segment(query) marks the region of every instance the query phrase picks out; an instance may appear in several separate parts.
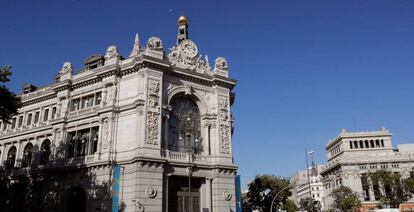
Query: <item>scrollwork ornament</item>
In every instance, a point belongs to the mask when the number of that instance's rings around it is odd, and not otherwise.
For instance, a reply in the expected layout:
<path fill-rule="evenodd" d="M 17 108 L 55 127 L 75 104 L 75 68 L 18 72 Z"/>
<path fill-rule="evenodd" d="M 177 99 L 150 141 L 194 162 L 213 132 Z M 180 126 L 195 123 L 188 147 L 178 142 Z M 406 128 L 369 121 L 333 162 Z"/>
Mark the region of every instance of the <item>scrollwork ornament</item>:
<path fill-rule="evenodd" d="M 157 190 L 156 188 L 152 186 L 148 186 L 147 188 L 146 186 L 145 192 L 147 196 L 147 197 L 151 198 L 155 198 L 157 195 Z"/>
<path fill-rule="evenodd" d="M 105 59 L 107 60 L 115 58 L 119 56 L 119 52 L 116 46 L 112 45 L 113 46 L 109 46 L 106 51 Z"/>
<path fill-rule="evenodd" d="M 227 190 L 223 192 L 223 196 L 226 201 L 230 201 L 232 198 L 232 194 L 228 191 Z"/>

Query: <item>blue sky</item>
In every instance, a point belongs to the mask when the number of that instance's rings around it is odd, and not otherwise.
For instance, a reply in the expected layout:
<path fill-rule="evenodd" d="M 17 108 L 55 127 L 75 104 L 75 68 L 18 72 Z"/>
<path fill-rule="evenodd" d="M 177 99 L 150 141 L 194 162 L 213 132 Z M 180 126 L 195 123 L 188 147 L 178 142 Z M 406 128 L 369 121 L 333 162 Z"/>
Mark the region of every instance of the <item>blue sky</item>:
<path fill-rule="evenodd" d="M 414 0 L 360 0 L 322 1 L 316 0 L 252 1 L 108 1 L 104 0 L 72 1 L 22 1 L 2 0 L 0 18 L 0 63 L 13 65 L 14 74 L 9 85 L 15 92 L 20 92 L 25 81 L 40 86 L 51 83 L 64 61 L 71 61 L 77 69 L 81 68 L 84 59 L 94 53 L 104 53 L 108 46 L 117 45 L 122 55 L 128 55 L 132 47 L 134 35 L 138 31 L 143 44 L 150 36 L 157 35 L 162 39 L 165 47 L 173 47 L 176 37 L 176 18 L 183 14 L 190 17 L 190 37 L 198 46 L 202 54 L 208 53 L 211 62 L 218 56 L 225 56 L 230 64 L 230 76 L 238 80 L 236 101 L 233 107 L 235 130 L 233 141 L 234 155 L 244 184 L 258 174 L 268 173 L 287 177 L 297 170 L 305 167 L 304 148 L 313 149 L 316 154 L 315 159 L 319 164 L 327 161 L 324 148 L 329 138 L 335 137 L 342 128 L 350 130 L 374 130 L 384 126 L 392 132 L 394 144 L 414 142 Z"/>

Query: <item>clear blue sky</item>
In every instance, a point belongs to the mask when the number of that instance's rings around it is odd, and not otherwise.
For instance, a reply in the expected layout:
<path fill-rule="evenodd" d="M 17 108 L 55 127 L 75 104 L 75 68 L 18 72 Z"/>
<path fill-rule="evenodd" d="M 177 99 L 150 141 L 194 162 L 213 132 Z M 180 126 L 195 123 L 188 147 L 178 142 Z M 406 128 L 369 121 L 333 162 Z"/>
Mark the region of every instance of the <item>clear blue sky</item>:
<path fill-rule="evenodd" d="M 190 37 L 198 46 L 201 53 L 207 53 L 211 61 L 221 55 L 228 59 L 231 76 L 239 81 L 235 90 L 237 95 L 233 110 L 235 121 L 235 131 L 233 139 L 234 156 L 244 183 L 258 174 L 267 173 L 288 177 L 296 170 L 305 168 L 304 148 L 308 147 L 316 152 L 316 161 L 323 164 L 326 160 L 324 148 L 329 138 L 335 137 L 343 127 L 349 130 L 374 130 L 384 126 L 392 131 L 394 144 L 414 142 L 414 0 L 357 0 L 325 1 L 313 0 L 255 1 L 251 0 L 239 1 L 104 1 L 100 0 L 76 1 L 22 1 L 2 0 L 0 18 L 0 64 L 13 64 L 14 77 L 9 85 L 15 92 L 20 92 L 24 82 L 30 82 L 39 86 L 51 83 L 64 61 L 71 61 L 77 68 L 81 68 L 84 59 L 94 53 L 104 53 L 108 46 L 114 44 L 120 49 L 121 54 L 128 55 L 132 47 L 134 34 L 138 31 L 144 44 L 151 35 L 159 36 L 166 47 L 174 46 L 176 35 L 176 18 L 185 13 L 190 19 Z"/>

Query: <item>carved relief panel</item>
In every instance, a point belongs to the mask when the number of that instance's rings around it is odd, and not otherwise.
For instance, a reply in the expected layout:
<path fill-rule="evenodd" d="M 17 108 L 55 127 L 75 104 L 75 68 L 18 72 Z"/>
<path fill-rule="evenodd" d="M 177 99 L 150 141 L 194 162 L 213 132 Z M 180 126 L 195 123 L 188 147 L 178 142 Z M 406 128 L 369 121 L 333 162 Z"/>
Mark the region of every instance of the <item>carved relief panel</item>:
<path fill-rule="evenodd" d="M 227 97 L 223 96 L 219 96 L 219 110 L 218 114 L 219 126 L 219 131 L 221 143 L 220 142 L 221 148 L 221 152 L 226 154 L 230 154 L 231 152 L 231 121 L 229 116 L 228 105 L 228 101 Z"/>
<path fill-rule="evenodd" d="M 146 124 L 147 128 L 147 137 L 146 142 L 147 144 L 158 145 L 159 137 L 160 139 L 159 131 L 160 109 L 160 82 L 156 80 L 150 79 L 148 81 L 147 103 L 147 116 L 146 114 L 147 122 Z"/>

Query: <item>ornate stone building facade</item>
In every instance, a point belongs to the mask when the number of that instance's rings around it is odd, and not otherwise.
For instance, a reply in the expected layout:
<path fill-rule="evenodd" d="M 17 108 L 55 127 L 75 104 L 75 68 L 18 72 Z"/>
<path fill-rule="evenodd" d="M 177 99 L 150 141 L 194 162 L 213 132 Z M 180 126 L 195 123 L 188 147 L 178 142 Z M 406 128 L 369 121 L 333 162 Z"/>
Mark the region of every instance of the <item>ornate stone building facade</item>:
<path fill-rule="evenodd" d="M 60 210 L 75 211 L 110 211 L 112 206 L 113 166 L 121 166 L 119 201 L 121 211 L 201 211 L 206 212 L 235 211 L 235 174 L 237 168 L 233 162 L 232 147 L 232 119 L 231 108 L 234 98 L 232 91 L 237 82 L 229 77 L 227 60 L 221 57 L 217 58 L 211 68 L 207 55 L 203 57 L 199 54 L 196 44 L 188 38 L 188 18 L 179 17 L 177 44 L 168 52 L 159 37 L 151 37 L 143 47 L 137 34 L 131 54 L 125 58 L 121 56 L 115 46 L 108 47 L 105 55 L 92 55 L 84 61 L 85 67 L 76 73 L 71 63 L 65 62 L 54 83 L 40 88 L 27 85 L 22 96 L 23 106 L 9 124 L 0 123 L 0 163 L 2 180 L 9 192 L 2 206 L 15 209 L 25 207 L 31 210 L 52 211 Z"/>
<path fill-rule="evenodd" d="M 326 147 L 328 160 L 326 165 L 321 172 L 323 179 L 323 184 L 325 191 L 324 200 L 325 208 L 330 208 L 333 200 L 329 195 L 334 189 L 341 185 L 346 186 L 358 193 L 362 203 L 368 207 L 374 207 L 378 204 L 379 194 L 384 190 L 378 185 L 374 185 L 369 177 L 369 173 L 379 170 L 386 170 L 391 172 L 400 174 L 403 179 L 409 177 L 414 165 L 414 144 L 406 144 L 398 145 L 398 149 L 393 149 L 391 137 L 391 133 L 384 127 L 377 131 L 357 132 L 348 132 L 344 130 L 335 138 L 329 141 Z"/>

